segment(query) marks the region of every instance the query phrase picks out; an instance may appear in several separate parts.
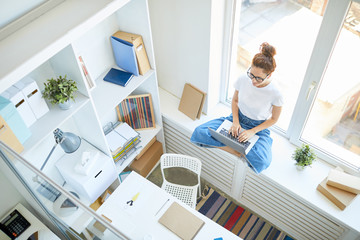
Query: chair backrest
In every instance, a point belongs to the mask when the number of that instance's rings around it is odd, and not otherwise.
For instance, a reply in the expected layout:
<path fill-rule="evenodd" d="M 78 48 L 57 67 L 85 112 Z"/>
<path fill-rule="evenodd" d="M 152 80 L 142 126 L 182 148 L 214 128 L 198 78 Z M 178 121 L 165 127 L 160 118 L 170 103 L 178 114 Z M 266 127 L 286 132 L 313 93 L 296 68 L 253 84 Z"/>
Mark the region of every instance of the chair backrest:
<path fill-rule="evenodd" d="M 201 171 L 201 162 L 199 159 L 192 157 L 184 155 L 178 154 L 163 154 L 161 157 L 161 170 L 168 168 L 175 167 L 181 167 L 190 170 L 195 173 L 195 174 L 200 175 Z"/>

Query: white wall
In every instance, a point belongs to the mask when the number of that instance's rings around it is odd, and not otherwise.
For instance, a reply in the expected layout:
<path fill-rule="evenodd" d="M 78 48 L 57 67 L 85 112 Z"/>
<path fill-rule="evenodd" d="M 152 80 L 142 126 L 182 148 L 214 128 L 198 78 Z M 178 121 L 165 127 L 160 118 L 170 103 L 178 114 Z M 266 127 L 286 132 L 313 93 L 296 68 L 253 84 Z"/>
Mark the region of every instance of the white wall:
<path fill-rule="evenodd" d="M 206 0 L 149 0 L 149 8 L 157 72 L 159 86 L 179 98 L 181 98 L 183 88 L 185 83 L 190 83 L 207 93 L 207 96 L 203 110 L 205 112 L 219 102 L 220 84 L 222 77 L 227 76 L 222 72 L 223 52 L 223 43 L 225 34 L 224 23 L 225 12 L 230 1 Z"/>
<path fill-rule="evenodd" d="M 155 55 L 158 80 L 160 87 L 180 98 L 185 83 L 188 82 L 194 85 L 203 91 L 208 92 L 210 42 L 211 0 L 149 0 L 149 7 L 151 24 Z"/>

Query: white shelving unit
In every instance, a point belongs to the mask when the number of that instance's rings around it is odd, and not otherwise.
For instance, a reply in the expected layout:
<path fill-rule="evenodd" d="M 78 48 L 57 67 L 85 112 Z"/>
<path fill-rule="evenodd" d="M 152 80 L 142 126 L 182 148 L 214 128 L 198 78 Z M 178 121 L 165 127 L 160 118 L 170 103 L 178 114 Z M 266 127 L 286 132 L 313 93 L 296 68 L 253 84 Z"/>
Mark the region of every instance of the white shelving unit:
<path fill-rule="evenodd" d="M 59 128 L 65 132 L 74 132 L 94 145 L 107 155 L 118 173 L 122 172 L 134 159 L 139 152 L 156 136 L 158 141 L 164 142 L 157 77 L 156 75 L 154 55 L 147 0 L 79 0 L 75 1 L 65 1 L 17 31 L 0 42 L 0 94 L 4 91 L 28 75 L 36 81 L 41 91 L 47 79 L 66 74 L 71 79 L 77 82 L 79 90 L 75 99 L 75 103 L 71 109 L 64 111 L 48 103 L 50 111 L 29 128 L 33 135 L 23 144 L 25 149 L 21 154 L 24 158 L 37 167 L 41 166 L 54 143 L 53 130 Z M 122 163 L 114 163 L 102 128 L 109 122 L 117 122 L 116 106 L 129 95 L 151 93 L 155 117 L 156 128 L 148 130 L 139 130 L 141 137 L 140 148 L 132 154 Z M 103 81 L 103 77 L 112 67 L 116 67 L 110 40 L 110 36 L 118 30 L 142 35 L 151 68 L 145 75 L 134 77 L 127 86 L 123 87 Z M 91 79 L 95 81 L 95 88 L 89 89 L 79 61 L 79 56 L 82 57 Z M 54 164 L 56 159 L 64 153 L 56 150 L 45 168 L 55 168 Z M 54 170 L 47 170 L 46 173 L 50 174 Z"/>

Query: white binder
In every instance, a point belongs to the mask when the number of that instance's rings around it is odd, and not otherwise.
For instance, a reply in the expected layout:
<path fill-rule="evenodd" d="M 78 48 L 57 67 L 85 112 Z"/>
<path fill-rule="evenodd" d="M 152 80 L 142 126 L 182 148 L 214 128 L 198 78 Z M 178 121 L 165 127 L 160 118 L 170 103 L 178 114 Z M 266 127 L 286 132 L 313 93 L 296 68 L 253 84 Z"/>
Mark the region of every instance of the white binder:
<path fill-rule="evenodd" d="M 49 109 L 45 101 L 42 97 L 42 95 L 39 88 L 37 84 L 33 79 L 29 77 L 26 77 L 14 85 L 16 87 L 21 90 L 31 109 L 37 119 L 41 118 L 44 115 L 49 111 Z"/>

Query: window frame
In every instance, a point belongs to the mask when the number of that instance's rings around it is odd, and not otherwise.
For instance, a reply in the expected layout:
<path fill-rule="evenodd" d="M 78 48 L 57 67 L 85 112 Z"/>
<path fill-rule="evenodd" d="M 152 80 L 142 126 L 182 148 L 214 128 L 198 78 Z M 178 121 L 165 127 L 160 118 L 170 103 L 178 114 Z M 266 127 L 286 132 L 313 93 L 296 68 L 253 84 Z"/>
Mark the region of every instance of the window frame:
<path fill-rule="evenodd" d="M 327 4 L 320 27 L 313 49 L 304 78 L 287 131 L 285 131 L 276 126 L 272 126 L 271 130 L 287 138 L 294 146 L 299 146 L 304 143 L 310 143 L 301 138 L 302 133 L 314 103 L 325 72 L 340 33 L 352 2 L 360 2 L 360 0 L 328 0 Z M 235 67 L 236 63 L 237 47 L 238 32 L 241 12 L 241 0 L 232 0 L 227 2 L 228 11 L 225 15 L 228 19 L 224 23 L 231 23 L 233 26 L 225 26 L 225 31 L 229 31 L 225 36 L 231 38 L 226 41 L 229 45 L 224 44 L 224 54 L 222 70 L 222 80 L 220 97 L 220 101 L 231 108 L 231 104 L 227 100 L 227 91 L 231 77 L 231 68 Z M 353 173 L 360 174 L 360 168 L 357 168 L 339 157 L 324 151 L 312 145 L 318 157 L 332 165 L 340 166 Z M 312 84 L 316 86 L 310 91 Z"/>

